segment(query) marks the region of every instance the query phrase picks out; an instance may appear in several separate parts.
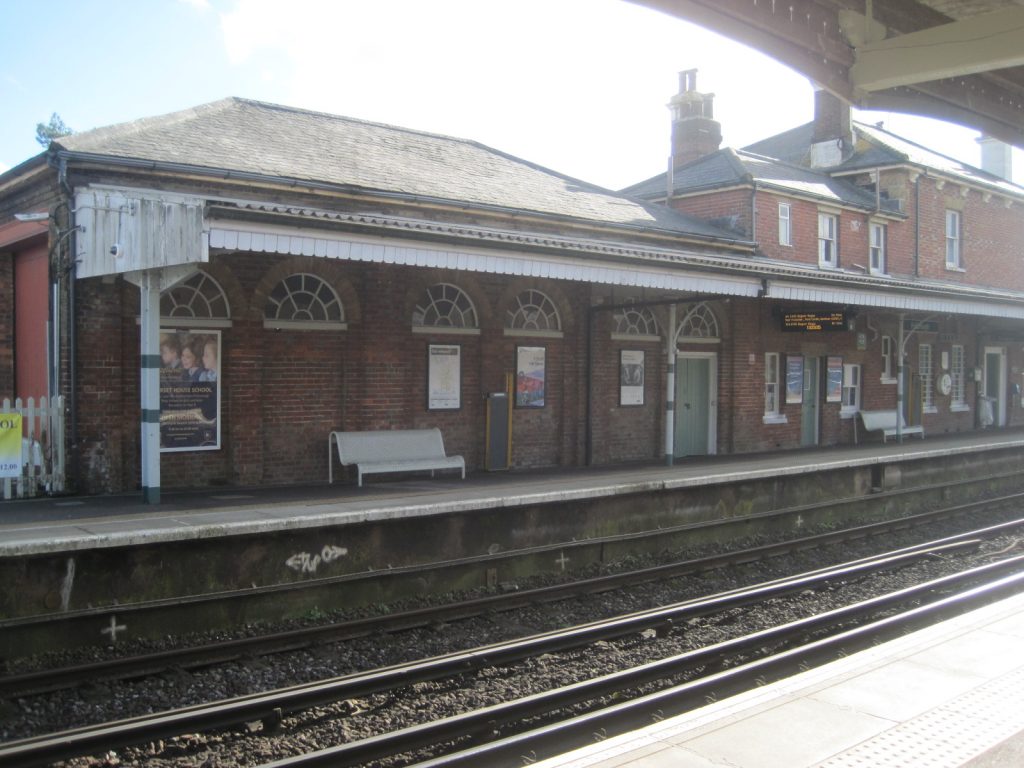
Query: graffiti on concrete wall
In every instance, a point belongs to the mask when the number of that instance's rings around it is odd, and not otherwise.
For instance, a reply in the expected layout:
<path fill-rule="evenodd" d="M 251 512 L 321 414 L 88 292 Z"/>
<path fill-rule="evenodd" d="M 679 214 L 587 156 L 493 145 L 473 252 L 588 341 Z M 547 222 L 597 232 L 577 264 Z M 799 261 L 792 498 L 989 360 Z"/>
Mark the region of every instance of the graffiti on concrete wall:
<path fill-rule="evenodd" d="M 314 574 L 321 564 L 327 564 L 336 560 L 348 553 L 347 548 L 333 545 L 325 545 L 318 554 L 311 554 L 307 552 L 296 553 L 286 560 L 286 566 L 299 573 L 307 573 Z"/>

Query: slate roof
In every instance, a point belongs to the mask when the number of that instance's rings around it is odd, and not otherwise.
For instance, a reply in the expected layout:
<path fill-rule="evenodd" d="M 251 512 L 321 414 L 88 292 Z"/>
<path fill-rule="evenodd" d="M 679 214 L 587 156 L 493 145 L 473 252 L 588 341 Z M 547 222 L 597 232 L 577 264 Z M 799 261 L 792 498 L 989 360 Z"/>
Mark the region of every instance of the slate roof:
<path fill-rule="evenodd" d="M 855 121 L 853 127 L 857 142 L 854 154 L 840 165 L 827 170 L 837 173 L 850 170 L 863 170 L 896 165 L 913 165 L 1007 194 L 1018 196 L 1024 195 L 1024 188 L 1011 182 L 927 148 L 879 127 Z M 744 151 L 775 157 L 796 164 L 805 164 L 809 155 L 813 131 L 813 121 L 747 146 Z"/>
<path fill-rule="evenodd" d="M 177 112 L 71 135 L 54 142 L 50 151 L 67 151 L 75 155 L 128 159 L 315 183 L 334 187 L 383 192 L 406 198 L 425 198 L 520 212 L 531 212 L 603 224 L 666 230 L 676 234 L 736 241 L 738 236 L 697 219 L 559 174 L 476 142 L 345 117 L 237 98 L 229 98 Z"/>
<path fill-rule="evenodd" d="M 868 148 L 862 149 L 858 144 L 858 149 L 851 158 L 834 170 L 838 172 L 845 170 L 864 169 L 886 164 L 910 164 L 937 171 L 945 175 L 959 178 L 972 184 L 988 187 L 1010 195 L 1024 196 L 1024 188 L 1018 185 L 987 172 L 926 148 L 879 127 L 855 122 L 854 127 L 858 138 L 867 142 Z"/>
<path fill-rule="evenodd" d="M 875 199 L 872 194 L 848 182 L 808 168 L 747 151 L 725 148 L 691 162 L 673 171 L 673 185 L 675 194 L 692 193 L 756 182 L 759 188 L 771 188 L 786 193 L 815 198 L 823 202 L 857 207 L 874 210 Z M 664 197 L 668 174 L 661 174 L 622 191 L 626 194 L 649 198 Z"/>
<path fill-rule="evenodd" d="M 774 158 L 797 165 L 807 165 L 808 163 L 813 134 L 814 123 L 810 122 L 743 147 L 744 151 Z"/>

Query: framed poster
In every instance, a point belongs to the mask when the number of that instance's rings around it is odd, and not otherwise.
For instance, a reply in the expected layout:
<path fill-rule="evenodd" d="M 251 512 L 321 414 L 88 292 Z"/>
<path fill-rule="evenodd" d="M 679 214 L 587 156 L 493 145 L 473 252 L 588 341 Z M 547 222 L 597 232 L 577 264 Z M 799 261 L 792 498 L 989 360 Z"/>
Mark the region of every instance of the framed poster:
<path fill-rule="evenodd" d="M 0 413 L 0 478 L 17 478 L 21 476 L 22 468 L 22 456 L 23 418 L 21 413 Z"/>
<path fill-rule="evenodd" d="M 516 346 L 516 366 L 515 407 L 543 408 L 545 404 L 546 366 L 545 358 L 546 352 L 545 347 Z"/>
<path fill-rule="evenodd" d="M 641 350 L 620 350 L 620 394 L 619 405 L 624 406 L 635 406 L 644 404 L 645 373 L 645 353 Z"/>
<path fill-rule="evenodd" d="M 428 410 L 458 410 L 461 406 L 461 346 L 449 344 L 429 344 L 428 349 Z"/>
<path fill-rule="evenodd" d="M 826 384 L 826 402 L 832 403 L 842 401 L 843 368 L 843 358 L 840 356 L 828 356 L 826 369 L 827 373 Z"/>
<path fill-rule="evenodd" d="M 798 356 L 786 355 L 786 398 L 785 402 L 788 404 L 800 404 L 803 400 L 803 376 L 804 362 L 802 356 Z"/>
<path fill-rule="evenodd" d="M 162 452 L 216 450 L 220 448 L 220 383 L 221 333 L 214 330 L 186 330 L 160 329 L 160 444 Z"/>

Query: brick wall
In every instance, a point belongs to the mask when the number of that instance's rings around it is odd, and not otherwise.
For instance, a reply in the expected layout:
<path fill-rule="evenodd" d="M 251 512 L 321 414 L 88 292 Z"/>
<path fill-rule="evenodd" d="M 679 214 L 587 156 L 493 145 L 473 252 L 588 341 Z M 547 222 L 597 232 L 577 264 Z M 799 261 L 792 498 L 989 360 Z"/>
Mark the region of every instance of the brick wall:
<path fill-rule="evenodd" d="M 592 371 L 592 405 L 593 459 L 596 464 L 656 460 L 663 454 L 665 401 L 664 395 L 666 375 L 663 342 L 614 338 L 613 314 L 609 311 L 598 311 L 593 314 Z M 644 352 L 643 404 L 622 404 L 620 395 L 621 375 L 621 354 L 623 350 Z"/>
<path fill-rule="evenodd" d="M 215 256 L 207 269 L 225 289 L 232 309 L 232 326 L 221 331 L 221 450 L 163 454 L 161 462 L 163 487 L 324 482 L 327 475 L 326 439 L 330 429 L 441 428 L 449 452 L 464 455 L 471 470 L 484 466 L 485 394 L 503 390 L 506 375 L 515 373 L 517 346 L 544 346 L 546 357 L 545 407 L 513 409 L 513 467 L 522 469 L 584 464 L 587 420 L 586 329 L 590 287 L 581 284 L 523 280 L 431 270 L 244 254 Z M 718 365 L 717 422 L 719 454 L 792 449 L 801 446 L 802 406 L 783 402 L 786 355 L 817 359 L 823 368 L 829 355 L 862 365 L 862 408 L 894 409 L 896 384 L 882 380 L 881 337 L 898 337 L 895 315 L 861 309 L 851 330 L 820 333 L 782 332 L 780 311 L 798 304 L 736 298 L 710 301 L 722 337 L 716 344 L 681 343 L 681 351 L 716 352 Z M 139 484 L 138 290 L 122 281 L 86 280 L 79 284 L 79 435 L 85 491 L 131 490 Z M 594 464 L 660 460 L 664 443 L 665 373 L 663 341 L 614 338 L 612 312 L 593 311 L 591 333 L 591 427 Z M 264 328 L 263 311 L 269 290 L 292 270 L 317 274 L 344 297 L 348 330 L 304 330 Z M 414 333 L 411 311 L 437 281 L 459 285 L 472 300 L 480 321 L 478 334 Z M 525 288 L 541 289 L 556 304 L 563 326 L 559 337 L 507 335 L 504 326 L 511 299 Z M 460 346 L 463 402 L 458 410 L 427 409 L 428 347 L 433 343 Z M 969 368 L 980 364 L 979 346 L 986 343 L 977 322 L 969 318 L 942 317 L 934 334 L 910 338 L 906 378 L 914 381 L 918 343 L 932 342 L 937 376 L 942 352 L 963 343 Z M 936 394 L 936 412 L 922 415 L 927 434 L 975 429 L 976 384 L 967 382 L 967 412 L 952 412 L 948 399 Z M 619 404 L 620 352 L 625 349 L 645 352 L 644 403 L 637 406 Z M 853 419 L 842 416 L 840 403 L 827 403 L 822 381 L 818 405 L 821 446 L 853 442 Z M 782 371 L 781 413 L 785 423 L 764 423 L 764 353 L 779 352 Z M 1024 379 L 1024 351 L 1007 344 L 1010 375 Z M 1009 408 L 1011 423 L 1024 423 L 1019 406 Z M 667 311 L 656 311 L 663 335 Z"/>
<path fill-rule="evenodd" d="M 915 183 L 910 181 L 903 171 L 901 180 L 889 180 L 887 188 L 893 196 L 901 200 L 909 219 L 897 225 L 890 226 L 890 257 L 893 274 L 914 275 L 914 238 L 916 226 L 920 238 L 918 272 L 921 277 L 971 285 L 998 287 L 1014 290 L 1024 290 L 1024 222 L 1020 201 L 1007 205 L 1008 199 L 931 177 L 920 176 Z M 946 269 L 945 215 L 948 209 L 961 213 L 962 233 L 961 254 L 963 270 Z"/>
<path fill-rule="evenodd" d="M 133 306 L 130 300 L 131 286 L 121 281 L 109 284 L 99 280 L 79 281 L 77 286 L 78 434 L 77 452 L 83 471 L 77 486 L 80 491 L 92 493 L 133 488 L 135 484 L 124 474 L 126 466 L 125 440 L 138 431 L 140 420 L 138 389 L 138 326 L 133 322 L 138 306 L 137 296 Z M 128 337 L 136 339 L 133 346 L 127 345 Z"/>
<path fill-rule="evenodd" d="M 587 286 L 500 278 L 384 265 L 356 265 L 324 260 L 243 254 L 215 256 L 206 270 L 224 287 L 232 313 L 232 327 L 221 330 L 221 446 L 220 450 L 164 453 L 160 459 L 163 488 L 229 484 L 271 484 L 324 481 L 327 476 L 327 434 L 333 429 L 441 428 L 447 451 L 465 456 L 469 469 L 483 467 L 486 393 L 503 390 L 506 375 L 514 372 L 517 346 L 543 346 L 546 351 L 545 407 L 514 409 L 512 466 L 526 468 L 577 464 L 583 461 L 585 429 L 585 378 L 580 366 L 584 351 L 584 328 L 575 308 L 587 305 Z M 84 487 L 88 492 L 132 489 L 139 485 L 138 290 L 125 282 L 94 279 L 79 283 L 79 429 Z M 347 330 L 304 330 L 264 327 L 263 314 L 267 296 L 277 282 L 293 272 L 313 273 L 335 288 L 346 308 Z M 472 299 L 481 327 L 474 333 L 413 332 L 412 317 L 415 306 L 423 303 L 427 288 L 438 281 L 457 285 Z M 510 300 L 527 287 L 541 290 L 556 304 L 562 323 L 561 337 L 509 336 L 503 329 Z M 429 410 L 427 404 L 428 347 L 434 343 L 460 346 L 462 403 L 458 410 Z M 654 449 L 632 443 L 614 447 L 614 457 L 649 457 Z"/>
<path fill-rule="evenodd" d="M 725 191 L 678 198 L 671 200 L 671 207 L 681 212 L 709 221 L 733 231 L 748 239 L 751 235 L 752 229 L 751 215 L 752 211 L 751 189 L 733 189 Z"/>
<path fill-rule="evenodd" d="M 611 312 L 591 312 L 589 391 L 587 369 L 587 312 L 597 288 L 575 283 L 260 254 L 220 254 L 203 268 L 223 286 L 231 307 L 232 326 L 221 331 L 221 449 L 214 451 L 163 454 L 161 464 L 164 487 L 323 482 L 327 475 L 326 438 L 331 429 L 441 428 L 449 452 L 464 455 L 471 470 L 484 466 L 485 394 L 503 390 L 506 376 L 515 373 L 517 346 L 543 346 L 546 354 L 545 406 L 513 409 L 513 467 L 522 469 L 578 465 L 585 461 L 589 426 L 594 464 L 660 460 L 664 443 L 665 367 L 663 341 L 614 339 Z M 895 408 L 895 384 L 881 380 L 881 336 L 898 337 L 894 315 L 861 308 L 854 330 L 819 334 L 783 333 L 778 313 L 783 303 L 749 299 L 711 300 L 722 333 L 719 344 L 682 347 L 718 353 L 717 431 L 720 454 L 799 448 L 803 413 L 800 405 L 782 403 L 783 423 L 764 423 L 764 352 L 810 357 L 823 362 L 829 355 L 863 366 L 862 408 Z M 87 280 L 79 283 L 79 447 L 85 491 L 112 491 L 136 488 L 139 482 L 138 290 L 120 281 Z M 346 310 L 347 330 L 266 329 L 263 316 L 269 293 L 281 279 L 295 272 L 315 273 L 339 293 Z M 778 195 L 758 190 L 756 233 L 764 256 L 817 264 L 817 204 L 792 198 L 793 246 L 778 244 Z M 473 302 L 480 326 L 475 333 L 414 332 L 411 315 L 429 286 L 439 282 L 457 284 Z M 462 398 L 459 410 L 427 409 L 427 350 L 432 343 L 460 345 Z M 529 287 L 543 291 L 556 304 L 563 326 L 558 336 L 518 336 L 505 333 L 506 315 L 516 295 Z M 750 189 L 676 201 L 680 209 L 752 233 Z M 979 229 L 989 225 L 1017 232 L 1004 207 L 991 211 L 991 221 L 972 209 L 982 198 L 971 191 L 964 200 L 966 270 L 957 280 L 997 279 L 993 267 L 975 266 L 971 253 L 986 246 Z M 985 329 L 969 318 L 941 318 L 933 341 L 936 365 L 954 342 L 965 346 L 969 368 L 979 364 Z M 868 266 L 868 214 L 843 210 L 839 226 L 840 267 Z M 921 416 L 929 435 L 976 428 L 976 385 L 969 380 L 965 411 L 955 411 L 937 394 L 936 412 Z M 642 406 L 619 403 L 619 361 L 622 350 L 644 350 L 646 379 Z M 853 442 L 853 419 L 841 415 L 840 403 L 827 403 L 821 389 L 819 442 L 824 446 Z M 888 226 L 890 274 L 913 272 L 913 222 L 893 222 Z M 948 187 L 922 206 L 922 231 L 929 216 L 929 270 L 944 257 L 944 214 Z M 1010 375 L 1024 383 L 1021 345 L 1006 344 Z M 913 381 L 919 336 L 908 345 L 907 381 Z M 0 300 L 10 271 L 9 262 L 0 261 Z M 1024 423 L 1020 407 L 1009 408 L 1011 423 Z M 3 355 L 11 344 L 0 344 L 0 377 L 6 375 Z M 886 177 L 887 188 L 899 192 L 899 180 Z M 0 310 L 0 341 L 9 331 Z M 934 182 L 922 177 L 922 191 Z"/>

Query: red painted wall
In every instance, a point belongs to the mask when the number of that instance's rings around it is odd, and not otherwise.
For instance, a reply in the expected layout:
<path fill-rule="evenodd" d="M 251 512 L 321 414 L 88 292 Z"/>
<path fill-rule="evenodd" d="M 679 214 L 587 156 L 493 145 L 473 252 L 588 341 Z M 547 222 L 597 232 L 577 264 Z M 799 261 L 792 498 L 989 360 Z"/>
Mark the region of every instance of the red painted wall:
<path fill-rule="evenodd" d="M 31 397 L 37 400 L 48 394 L 47 363 L 48 271 L 47 246 L 40 244 L 15 254 L 14 261 L 15 305 L 15 396 L 25 399 Z"/>

